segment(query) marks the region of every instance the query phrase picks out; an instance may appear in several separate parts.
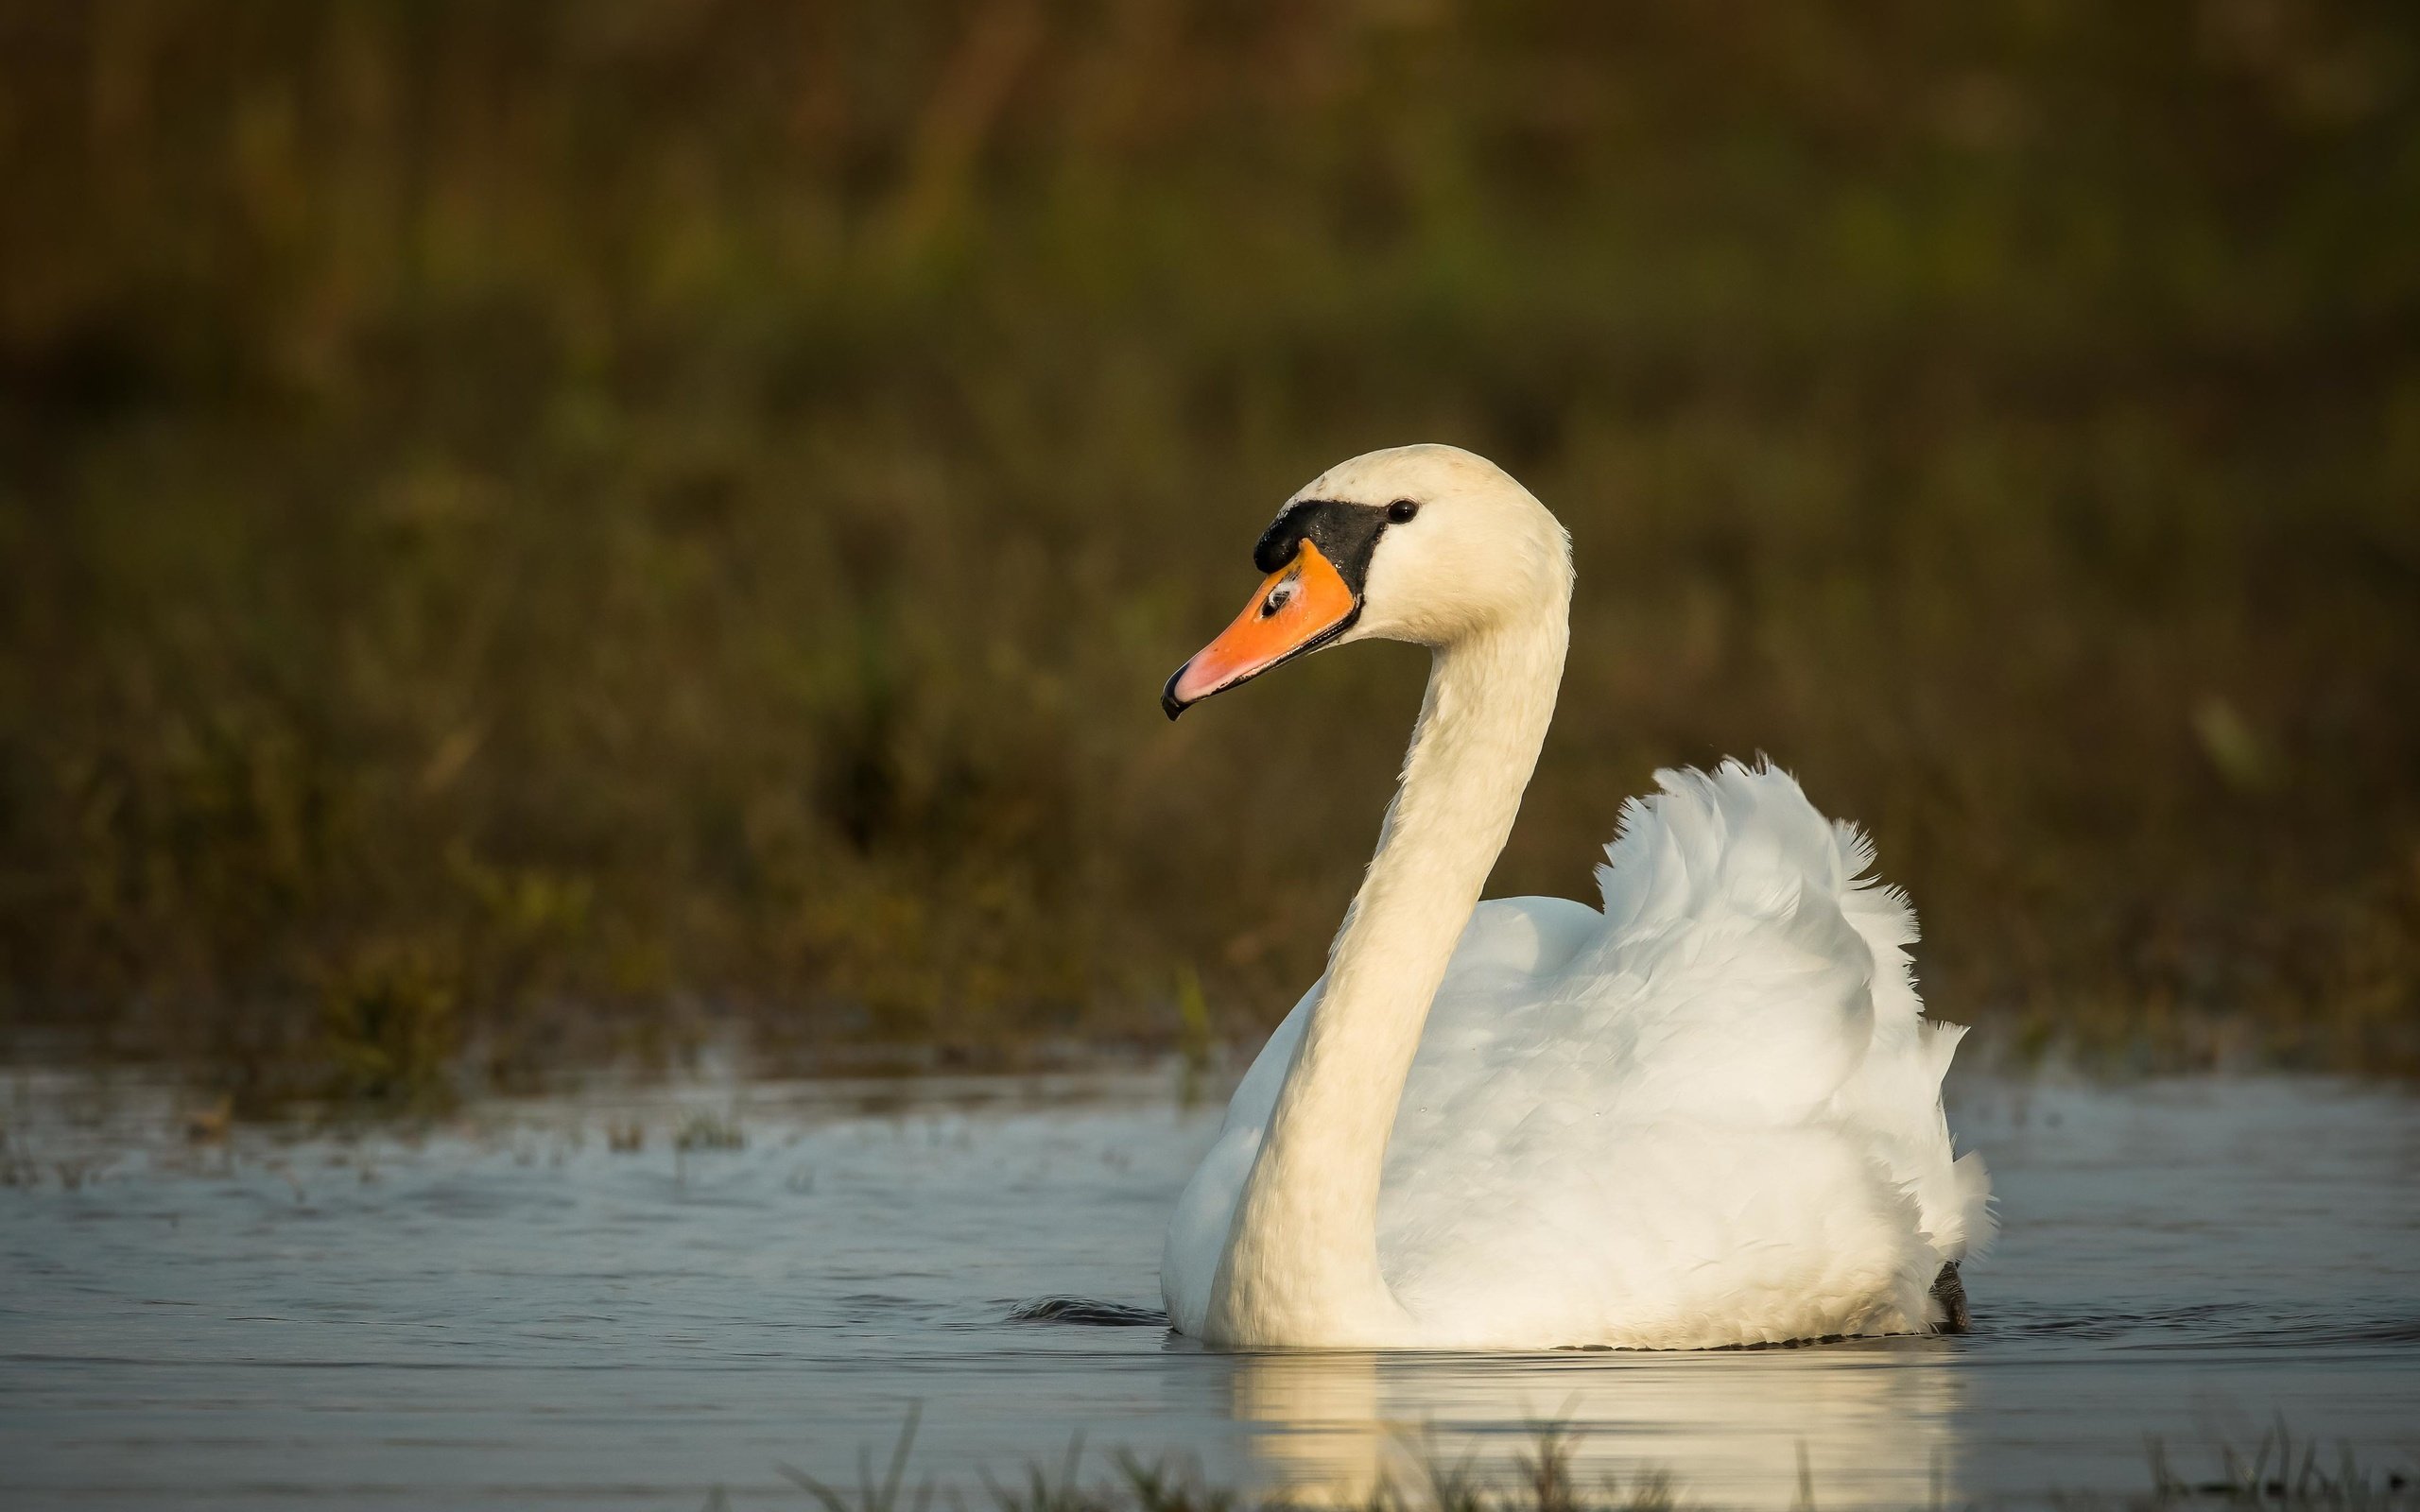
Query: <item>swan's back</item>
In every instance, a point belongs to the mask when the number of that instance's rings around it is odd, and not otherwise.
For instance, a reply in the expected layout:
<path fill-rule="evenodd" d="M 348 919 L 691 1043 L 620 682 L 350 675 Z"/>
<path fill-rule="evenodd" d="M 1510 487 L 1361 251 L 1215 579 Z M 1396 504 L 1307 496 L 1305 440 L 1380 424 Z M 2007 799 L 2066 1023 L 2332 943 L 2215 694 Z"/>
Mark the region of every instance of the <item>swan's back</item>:
<path fill-rule="evenodd" d="M 1630 802 L 1599 875 L 1604 910 L 1553 898 L 1492 901 L 1476 909 L 1434 1003 L 1389 1145 L 1378 1233 L 1380 1262 L 1427 1345 L 1499 1347 L 1548 1344 L 1699 1347 L 1926 1328 L 1929 1281 L 1989 1237 L 1988 1180 L 1977 1157 L 1953 1161 L 1938 1086 L 1962 1029 L 1925 1022 L 1908 970 L 1915 921 L 1903 895 L 1866 877 L 1873 850 L 1854 828 L 1824 819 L 1787 773 L 1728 763 L 1714 772 L 1659 772 L 1660 794 Z M 1197 1332 L 1243 1180 L 1319 986 L 1278 1028 L 1237 1091 L 1217 1144 L 1178 1207 L 1163 1265 L 1164 1287 L 1176 1325 Z"/>

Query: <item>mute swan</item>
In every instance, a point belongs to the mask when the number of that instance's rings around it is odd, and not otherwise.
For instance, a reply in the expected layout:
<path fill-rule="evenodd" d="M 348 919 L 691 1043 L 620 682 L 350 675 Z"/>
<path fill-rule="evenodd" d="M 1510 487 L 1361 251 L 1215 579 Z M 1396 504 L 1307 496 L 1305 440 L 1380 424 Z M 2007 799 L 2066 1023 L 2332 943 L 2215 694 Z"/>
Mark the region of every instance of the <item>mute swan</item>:
<path fill-rule="evenodd" d="M 1235 1093 L 1217 1141 L 1183 1194 L 1167 1236 L 1161 1280 L 1171 1324 L 1182 1332 L 1229 1347 L 1695 1349 L 1962 1326 L 1956 1264 L 1990 1237 L 1989 1179 L 1979 1156 L 1953 1157 L 1938 1089 L 1962 1028 L 1924 1021 L 1903 951 L 1916 934 L 1905 896 L 1865 876 L 1873 850 L 1859 832 L 1819 816 L 1790 776 L 1766 766 L 1659 772 L 1660 795 L 1630 802 L 1599 875 L 1604 909 L 1555 898 L 1478 901 L 1534 767 L 1565 659 L 1572 578 L 1566 534 L 1534 496 L 1485 459 L 1450 446 L 1420 445 L 1372 453 L 1331 469 L 1288 501 L 1254 549 L 1265 581 L 1232 626 L 1171 677 L 1162 699 L 1168 714 L 1325 645 L 1383 637 L 1429 646 L 1433 671 L 1376 852 L 1331 947 L 1327 970 L 1270 1037 Z"/>

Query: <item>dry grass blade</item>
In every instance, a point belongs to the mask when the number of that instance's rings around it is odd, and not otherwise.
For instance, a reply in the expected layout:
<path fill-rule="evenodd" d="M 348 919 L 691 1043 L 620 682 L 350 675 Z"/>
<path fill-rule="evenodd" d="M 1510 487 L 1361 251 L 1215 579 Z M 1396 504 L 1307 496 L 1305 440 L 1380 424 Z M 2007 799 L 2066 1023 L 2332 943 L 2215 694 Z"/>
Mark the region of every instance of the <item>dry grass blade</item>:
<path fill-rule="evenodd" d="M 911 1502 L 903 1509 L 898 1500 L 921 1416 L 922 1402 L 911 1402 L 881 1483 L 873 1479 L 870 1453 L 863 1445 L 858 1450 L 859 1493 L 855 1505 L 836 1488 L 786 1463 L 776 1462 L 777 1472 L 817 1499 L 826 1512 L 927 1512 L 935 1487 L 930 1476 L 919 1483 Z"/>

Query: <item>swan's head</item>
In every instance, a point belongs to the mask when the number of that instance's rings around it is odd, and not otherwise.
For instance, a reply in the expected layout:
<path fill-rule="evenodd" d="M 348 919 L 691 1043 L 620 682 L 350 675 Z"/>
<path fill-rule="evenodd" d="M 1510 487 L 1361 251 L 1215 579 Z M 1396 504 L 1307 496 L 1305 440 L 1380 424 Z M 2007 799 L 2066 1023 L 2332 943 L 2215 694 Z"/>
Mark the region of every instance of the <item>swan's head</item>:
<path fill-rule="evenodd" d="M 1191 704 L 1329 644 L 1385 638 L 1443 648 L 1516 620 L 1566 614 L 1571 577 L 1567 539 L 1559 523 L 1527 490 L 1488 460 L 1456 447 L 1425 443 L 1371 453 L 1333 467 L 1290 498 L 1254 548 L 1254 563 L 1268 576 L 1234 623 L 1169 679 L 1161 702 L 1171 720 Z"/>

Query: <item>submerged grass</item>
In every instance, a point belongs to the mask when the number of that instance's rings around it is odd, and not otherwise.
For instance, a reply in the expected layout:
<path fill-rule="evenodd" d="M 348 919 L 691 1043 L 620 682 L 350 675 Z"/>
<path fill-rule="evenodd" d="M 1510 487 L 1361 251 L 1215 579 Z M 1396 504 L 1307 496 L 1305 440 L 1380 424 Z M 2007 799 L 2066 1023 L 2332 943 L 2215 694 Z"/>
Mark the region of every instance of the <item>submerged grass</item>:
<path fill-rule="evenodd" d="M 1757 7 L 1749 14 L 1581 5 L 1298 7 L 379 1 L 209 8 L 100 0 L 0 9 L 0 1025 L 216 1066 L 244 1108 L 297 1091 L 413 1107 L 596 1056 L 672 1059 L 730 1021 L 799 1065 L 899 1045 L 919 1064 L 1013 1065 L 1074 1042 L 1206 1049 L 1256 1032 L 1309 980 L 1371 842 L 1421 674 L 1409 653 L 1323 656 L 1170 729 L 1153 696 L 1247 585 L 1246 548 L 1278 498 L 1342 455 L 1416 437 L 1469 443 L 1512 467 L 1572 527 L 1583 586 L 1562 713 L 1495 888 L 1587 895 L 1595 847 L 1656 765 L 1771 750 L 1832 811 L 1862 820 L 1926 913 L 1928 996 L 2008 1054 L 2064 1044 L 2134 1063 L 2420 1069 L 2420 23 L 2409 9 L 2342 3 Z"/>

